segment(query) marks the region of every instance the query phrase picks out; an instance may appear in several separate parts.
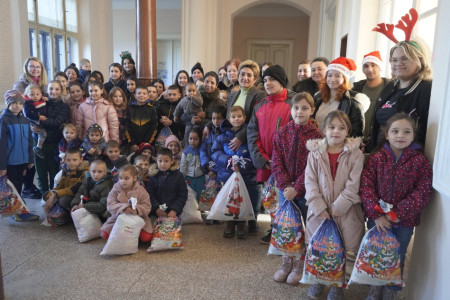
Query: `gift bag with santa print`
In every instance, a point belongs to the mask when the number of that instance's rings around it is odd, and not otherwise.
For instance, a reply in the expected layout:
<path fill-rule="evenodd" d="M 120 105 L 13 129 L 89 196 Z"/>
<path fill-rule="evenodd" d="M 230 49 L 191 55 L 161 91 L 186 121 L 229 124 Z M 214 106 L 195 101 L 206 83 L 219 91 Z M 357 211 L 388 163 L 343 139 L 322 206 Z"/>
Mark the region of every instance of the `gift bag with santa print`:
<path fill-rule="evenodd" d="M 153 234 L 153 238 L 150 246 L 147 251 L 152 252 L 164 250 L 169 250 L 184 249 L 184 245 L 182 242 L 181 224 L 181 220 L 177 217 L 159 217 L 155 223 L 155 229 Z"/>
<path fill-rule="evenodd" d="M 8 216 L 12 215 L 30 213 L 25 204 L 25 203 L 15 187 L 6 177 L 7 176 L 2 176 L 0 179 L 1 196 L 0 201 L 0 216 Z"/>
<path fill-rule="evenodd" d="M 205 187 L 206 188 L 202 190 L 200 197 L 198 208 L 199 211 L 210 211 L 211 208 L 220 190 L 221 186 L 220 182 L 214 179 L 210 179 L 206 182 Z"/>
<path fill-rule="evenodd" d="M 387 229 L 387 233 L 380 231 L 375 227 L 372 227 L 365 235 L 361 243 L 351 276 L 349 284 L 357 283 L 371 285 L 396 285 L 401 287 L 405 286 L 401 276 L 400 257 L 399 251 L 400 245 L 396 237 L 391 230 Z"/>
<path fill-rule="evenodd" d="M 304 284 L 319 284 L 330 285 L 338 287 L 345 287 L 345 251 L 339 230 L 333 219 L 325 219 L 315 232 L 312 237 L 308 246 L 306 254 L 303 276 L 300 282 Z"/>
<path fill-rule="evenodd" d="M 261 197 L 261 201 L 262 205 L 267 213 L 270 214 L 271 217 L 275 218 L 275 215 L 279 206 L 279 191 L 277 187 L 276 188 L 276 183 L 275 179 L 273 175 L 271 175 L 267 181 L 264 184 Z"/>
<path fill-rule="evenodd" d="M 158 134 L 155 140 L 155 147 L 157 150 L 161 148 L 164 148 L 165 146 L 166 139 L 171 135 L 173 134 L 170 128 L 168 127 L 164 127 Z"/>
<path fill-rule="evenodd" d="M 268 254 L 275 255 L 285 255 L 299 257 L 304 256 L 304 232 L 301 217 L 301 213 L 298 207 L 291 201 L 286 200 L 279 209 L 276 214 L 272 229 L 271 239 Z"/>

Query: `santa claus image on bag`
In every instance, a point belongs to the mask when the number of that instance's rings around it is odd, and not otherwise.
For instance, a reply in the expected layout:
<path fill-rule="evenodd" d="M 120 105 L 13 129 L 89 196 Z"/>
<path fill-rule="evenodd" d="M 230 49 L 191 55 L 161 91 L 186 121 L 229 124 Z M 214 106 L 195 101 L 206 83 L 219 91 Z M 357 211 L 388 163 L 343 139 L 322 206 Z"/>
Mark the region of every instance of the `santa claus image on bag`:
<path fill-rule="evenodd" d="M 227 211 L 223 214 L 227 216 L 233 216 L 234 214 L 234 219 L 239 219 L 240 209 L 241 204 L 243 200 L 242 196 L 240 195 L 239 186 L 239 179 L 237 176 L 235 179 L 235 185 L 232 190 L 229 194 L 227 203 L 226 207 Z"/>

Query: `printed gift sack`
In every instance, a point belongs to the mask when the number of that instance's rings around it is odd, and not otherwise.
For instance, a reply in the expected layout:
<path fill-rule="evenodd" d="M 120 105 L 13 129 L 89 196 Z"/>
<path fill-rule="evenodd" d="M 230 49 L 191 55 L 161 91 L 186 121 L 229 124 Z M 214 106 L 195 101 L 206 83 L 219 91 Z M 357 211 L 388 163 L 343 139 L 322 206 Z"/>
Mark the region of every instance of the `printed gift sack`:
<path fill-rule="evenodd" d="M 207 218 L 208 219 L 227 221 L 240 221 L 255 220 L 255 218 L 252 206 L 246 186 L 240 172 L 233 172 L 233 173 L 219 192 Z"/>
<path fill-rule="evenodd" d="M 221 183 L 214 179 L 210 179 L 206 182 L 205 187 L 205 188 L 201 193 L 198 208 L 198 210 L 203 211 L 210 211 L 211 208 L 218 194 L 221 187 Z"/>
<path fill-rule="evenodd" d="M 200 211 L 198 210 L 198 206 L 196 198 L 196 192 L 188 185 L 187 184 L 188 192 L 188 197 L 186 203 L 180 216 L 180 218 L 184 224 L 198 223 L 202 223 L 203 221 Z"/>
<path fill-rule="evenodd" d="M 336 223 L 331 219 L 325 219 L 313 235 L 307 249 L 302 279 L 300 282 L 304 284 L 316 284 L 316 283 L 341 287 L 345 287 L 345 252 L 342 240 Z"/>
<path fill-rule="evenodd" d="M 48 212 L 46 218 L 47 223 L 52 227 L 61 226 L 67 223 L 69 219 L 69 215 L 67 211 L 63 208 L 60 206 L 59 202 L 56 202 L 53 206 Z M 48 224 L 45 224 L 44 220 L 44 226 Z"/>
<path fill-rule="evenodd" d="M 155 147 L 157 150 L 161 148 L 164 148 L 165 146 L 166 139 L 171 135 L 172 135 L 172 133 L 169 127 L 164 127 L 159 133 L 156 138 L 155 141 Z"/>
<path fill-rule="evenodd" d="M 262 192 L 262 196 L 261 201 L 262 205 L 267 213 L 271 215 L 274 218 L 277 210 L 279 206 L 279 197 L 278 193 L 279 193 L 277 186 L 276 188 L 276 183 L 275 179 L 273 175 L 271 175 L 267 181 L 264 184 Z"/>
<path fill-rule="evenodd" d="M 376 227 L 372 227 L 365 235 L 361 243 L 357 258 L 353 269 L 349 284 L 355 283 L 371 285 L 395 285 L 404 287 L 405 285 L 401 277 L 400 257 L 399 252 L 400 244 L 392 231 L 388 229 L 388 234 L 382 231 L 378 231 Z"/>
<path fill-rule="evenodd" d="M 286 200 L 277 212 L 273 225 L 271 239 L 268 254 L 277 255 L 286 255 L 290 256 L 301 257 L 304 252 L 302 248 L 304 248 L 304 231 L 302 225 L 300 210 L 294 205 L 292 201 L 288 201 Z"/>
<path fill-rule="evenodd" d="M 30 213 L 26 206 L 21 196 L 17 191 L 13 184 L 4 176 L 1 179 L 1 192 L 3 196 L 0 200 L 0 215 L 5 216 L 21 214 Z"/>
<path fill-rule="evenodd" d="M 151 252 L 163 250 L 178 249 L 183 249 L 184 245 L 181 240 L 182 236 L 181 229 L 181 220 L 177 217 L 159 217 L 155 223 L 155 229 L 153 234 L 153 238 L 150 246 L 147 251 Z"/>
<path fill-rule="evenodd" d="M 83 207 L 76 210 L 71 213 L 72 218 L 77 232 L 78 238 L 81 243 L 89 241 L 100 237 L 100 231 L 102 224 L 99 218 L 96 214 L 90 213 L 87 209 Z"/>
<path fill-rule="evenodd" d="M 99 255 L 123 255 L 135 253 L 138 251 L 138 246 L 140 231 L 145 226 L 145 221 L 140 217 L 135 215 L 127 214 L 120 214 L 115 223 L 113 227 L 107 242 L 102 251 Z"/>

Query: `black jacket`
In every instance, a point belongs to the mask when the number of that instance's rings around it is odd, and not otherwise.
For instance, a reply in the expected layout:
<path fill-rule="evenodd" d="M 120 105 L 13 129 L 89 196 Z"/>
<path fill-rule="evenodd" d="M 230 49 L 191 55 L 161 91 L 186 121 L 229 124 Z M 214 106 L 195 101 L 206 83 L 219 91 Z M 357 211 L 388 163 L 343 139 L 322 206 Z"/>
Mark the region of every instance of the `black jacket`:
<path fill-rule="evenodd" d="M 60 99 L 51 99 L 50 97 L 46 104 L 47 108 L 47 115 L 46 113 L 47 120 L 43 121 L 40 121 L 40 126 L 47 130 L 47 135 L 46 142 L 59 142 L 62 136 L 62 131 L 60 127 L 63 123 L 67 122 L 69 114 L 69 106 Z"/>
<path fill-rule="evenodd" d="M 138 145 L 144 142 L 147 143 L 152 143 L 155 138 L 158 126 L 158 120 L 155 108 L 149 102 L 143 105 L 137 105 L 136 101 L 134 101 L 127 107 L 127 134 L 128 140 L 130 145 Z"/>
<path fill-rule="evenodd" d="M 161 123 L 159 121 L 162 116 L 166 116 L 168 118 L 172 121 L 172 125 L 169 126 L 173 134 L 181 141 L 184 137 L 184 125 L 181 123 L 176 123 L 173 121 L 174 117 L 174 112 L 176 107 L 181 100 L 176 101 L 171 103 L 168 99 L 162 98 L 155 103 L 157 117 L 158 127 L 158 134 L 165 126 Z"/>
<path fill-rule="evenodd" d="M 317 93 L 319 89 L 315 81 L 311 78 L 310 78 L 305 79 L 305 80 L 297 82 L 293 87 L 293 91 L 297 93 L 303 92 L 307 92 L 312 96 L 313 96 Z"/>

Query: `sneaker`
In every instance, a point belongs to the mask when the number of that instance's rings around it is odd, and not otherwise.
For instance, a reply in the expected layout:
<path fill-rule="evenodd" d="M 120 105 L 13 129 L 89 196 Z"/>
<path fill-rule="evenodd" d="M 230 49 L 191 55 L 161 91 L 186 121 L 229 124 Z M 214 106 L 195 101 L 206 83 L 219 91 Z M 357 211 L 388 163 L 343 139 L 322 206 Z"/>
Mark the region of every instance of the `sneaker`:
<path fill-rule="evenodd" d="M 214 220 L 210 219 L 206 219 L 205 224 L 209 226 L 209 225 L 213 225 L 214 224 Z"/>
<path fill-rule="evenodd" d="M 232 221 L 227 221 L 226 224 L 225 231 L 224 229 L 223 237 L 228 238 L 233 238 L 235 234 L 235 228 L 236 222 Z"/>
<path fill-rule="evenodd" d="M 37 156 L 42 159 L 45 158 L 45 155 L 42 149 L 36 146 L 32 148 L 34 149 L 33 150 L 36 155 Z"/>
<path fill-rule="evenodd" d="M 288 276 L 291 272 L 293 267 L 293 262 L 292 257 L 287 256 L 283 255 L 282 258 L 282 264 L 279 270 L 276 271 L 274 275 L 274 280 L 281 283 L 285 282 Z"/>
<path fill-rule="evenodd" d="M 317 300 L 322 292 L 324 287 L 324 285 L 320 284 L 313 284 L 308 290 L 308 291 L 307 295 L 309 299 Z"/>
<path fill-rule="evenodd" d="M 329 294 L 328 292 L 327 300 L 342 300 L 343 298 L 343 288 L 332 286 L 330 289 Z"/>
<path fill-rule="evenodd" d="M 257 235 L 259 232 L 260 231 L 259 226 L 256 220 L 249 220 L 248 223 L 248 234 L 251 235 Z"/>
<path fill-rule="evenodd" d="M 270 243 L 271 238 L 272 230 L 268 230 L 268 233 L 264 236 L 261 238 L 261 243 L 264 244 L 269 245 Z"/>
<path fill-rule="evenodd" d="M 21 196 L 24 198 L 33 199 L 40 199 L 42 196 L 41 192 L 33 185 L 33 186 L 27 189 L 25 189 L 21 192 Z"/>
<path fill-rule="evenodd" d="M 245 231 L 245 226 L 246 222 L 244 221 L 238 221 L 237 224 L 237 238 L 240 239 L 244 239 L 248 236 L 247 235 Z"/>
<path fill-rule="evenodd" d="M 295 259 L 293 262 L 293 266 L 292 270 L 286 280 L 286 283 L 293 285 L 298 285 L 302 277 L 303 271 L 304 261 L 299 258 L 295 258 Z"/>
<path fill-rule="evenodd" d="M 34 214 L 29 213 L 25 213 L 25 214 L 16 215 L 12 216 L 13 220 L 14 220 L 17 222 L 28 222 L 37 221 L 39 220 L 39 216 Z"/>
<path fill-rule="evenodd" d="M 383 293 L 384 286 L 371 286 L 369 293 L 366 299 L 364 300 L 380 300 Z"/>
<path fill-rule="evenodd" d="M 383 291 L 383 295 L 382 299 L 385 300 L 396 300 L 397 298 L 397 291 L 393 290 L 392 288 L 386 287 L 385 287 Z"/>

